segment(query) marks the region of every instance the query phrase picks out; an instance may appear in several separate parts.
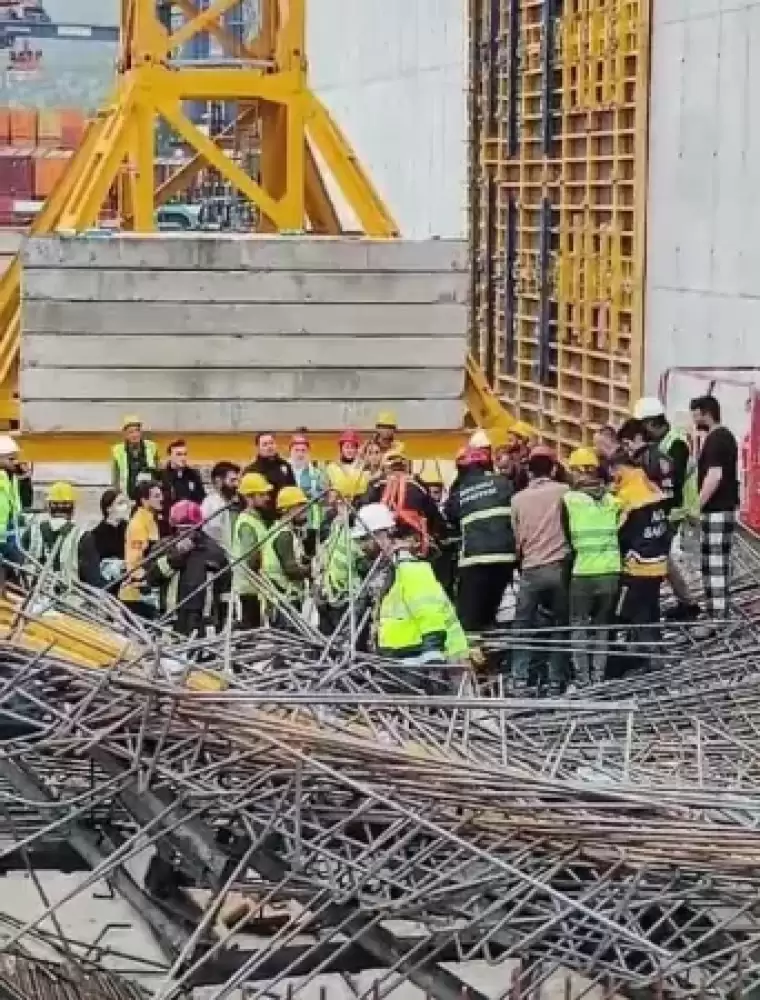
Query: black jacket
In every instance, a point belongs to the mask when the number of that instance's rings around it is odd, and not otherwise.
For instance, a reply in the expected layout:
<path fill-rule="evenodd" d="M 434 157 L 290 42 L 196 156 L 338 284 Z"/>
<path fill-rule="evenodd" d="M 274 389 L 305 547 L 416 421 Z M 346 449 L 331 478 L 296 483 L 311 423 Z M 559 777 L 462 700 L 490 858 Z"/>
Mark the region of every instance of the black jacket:
<path fill-rule="evenodd" d="M 451 492 L 446 503 L 445 512 L 448 520 L 459 528 L 461 543 L 459 563 L 460 567 L 501 563 L 513 563 L 516 559 L 516 547 L 511 518 L 511 501 L 514 494 L 513 483 L 504 476 L 476 468 L 464 470 L 455 489 Z"/>
<path fill-rule="evenodd" d="M 636 463 L 645 473 L 647 477 L 663 493 L 665 510 L 667 514 L 674 505 L 676 498 L 676 470 L 673 458 L 668 454 L 662 451 L 658 443 L 650 443 L 639 451 L 635 457 Z M 680 484 L 680 495 L 683 496 L 683 478 Z"/>
<path fill-rule="evenodd" d="M 149 570 L 149 582 L 155 585 L 165 585 L 167 581 L 164 569 L 166 564 L 180 576 L 176 602 L 189 612 L 203 613 L 207 599 L 207 582 L 213 575 L 212 610 L 217 609 L 224 596 L 230 593 L 232 582 L 232 574 L 228 558 L 221 546 L 202 531 L 193 534 L 193 548 L 186 552 L 170 547 L 163 558 L 155 561 Z"/>
<path fill-rule="evenodd" d="M 174 503 L 184 500 L 190 501 L 200 505 L 205 498 L 206 494 L 201 475 L 197 469 L 190 467 L 179 470 L 168 465 L 159 473 L 159 481 L 164 494 L 164 510 L 166 514 Z"/>
<path fill-rule="evenodd" d="M 278 454 L 270 458 L 259 456 L 243 470 L 243 474 L 254 472 L 262 474 L 277 492 L 285 486 L 296 486 L 296 481 L 292 468 L 289 463 Z"/>

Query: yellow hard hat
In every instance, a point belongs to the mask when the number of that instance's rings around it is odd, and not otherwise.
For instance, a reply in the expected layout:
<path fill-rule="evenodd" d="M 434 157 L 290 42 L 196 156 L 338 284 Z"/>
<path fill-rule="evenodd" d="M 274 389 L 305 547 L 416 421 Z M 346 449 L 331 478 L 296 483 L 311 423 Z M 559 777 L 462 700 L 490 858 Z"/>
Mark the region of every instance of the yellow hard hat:
<path fill-rule="evenodd" d="M 420 482 L 424 485 L 429 486 L 443 486 L 443 479 L 437 462 L 426 462 L 420 472 L 418 477 Z"/>
<path fill-rule="evenodd" d="M 308 498 L 301 488 L 292 486 L 288 486 L 281 489 L 277 497 L 277 508 L 281 510 L 289 510 L 299 506 L 308 504 Z"/>
<path fill-rule="evenodd" d="M 142 427 L 142 421 L 140 417 L 134 414 L 130 414 L 123 417 L 122 424 L 122 430 L 126 430 L 128 428 L 133 426 Z"/>
<path fill-rule="evenodd" d="M 75 492 L 73 486 L 67 482 L 60 481 L 51 485 L 49 489 L 47 499 L 49 504 L 75 504 Z"/>
<path fill-rule="evenodd" d="M 269 493 L 273 488 L 263 475 L 253 472 L 249 472 L 244 475 L 240 482 L 239 489 L 240 495 L 247 496 L 260 495 Z"/>
<path fill-rule="evenodd" d="M 574 450 L 571 454 L 568 460 L 568 467 L 571 469 L 595 469 L 599 467 L 599 461 L 598 457 L 594 451 L 587 447 L 581 447 Z"/>
<path fill-rule="evenodd" d="M 398 445 L 395 445 L 385 453 L 383 457 L 383 462 L 386 464 L 390 464 L 394 462 L 402 461 L 406 460 L 403 447 Z"/>
<path fill-rule="evenodd" d="M 376 427 L 386 427 L 396 429 L 398 426 L 397 417 L 392 411 L 383 411 L 378 414 L 376 421 Z"/>

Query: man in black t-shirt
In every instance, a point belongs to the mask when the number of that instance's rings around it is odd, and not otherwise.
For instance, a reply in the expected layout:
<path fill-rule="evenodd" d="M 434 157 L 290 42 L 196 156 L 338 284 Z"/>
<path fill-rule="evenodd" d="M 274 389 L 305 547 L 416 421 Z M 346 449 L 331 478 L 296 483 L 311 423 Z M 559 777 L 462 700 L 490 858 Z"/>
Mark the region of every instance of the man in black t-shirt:
<path fill-rule="evenodd" d="M 708 395 L 692 399 L 690 408 L 696 428 L 706 434 L 699 454 L 697 476 L 699 495 L 701 535 L 701 569 L 708 616 L 713 619 L 728 617 L 731 552 L 736 522 L 736 511 L 739 504 L 738 461 L 738 446 L 733 433 L 721 424 L 720 404 L 713 396 Z"/>

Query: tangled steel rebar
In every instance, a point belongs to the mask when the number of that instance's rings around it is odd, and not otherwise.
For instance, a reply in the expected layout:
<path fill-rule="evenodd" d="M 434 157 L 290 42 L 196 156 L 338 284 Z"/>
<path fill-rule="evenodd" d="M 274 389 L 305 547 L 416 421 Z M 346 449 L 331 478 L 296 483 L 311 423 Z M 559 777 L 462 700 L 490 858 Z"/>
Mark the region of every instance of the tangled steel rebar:
<path fill-rule="evenodd" d="M 105 879 L 149 929 L 165 958 L 162 967 L 138 971 L 156 997 L 168 1000 L 204 983 L 218 1000 L 246 983 L 250 997 L 303 994 L 321 973 L 346 967 L 374 969 L 372 996 L 384 997 L 406 978 L 431 997 L 461 1000 L 460 962 L 480 958 L 499 968 L 520 959 L 520 982 L 535 990 L 558 969 L 569 969 L 608 992 L 701 997 L 730 996 L 740 970 L 743 993 L 760 987 L 760 592 L 757 557 L 742 546 L 731 620 L 705 639 L 691 626 L 670 627 L 650 668 L 555 701 L 507 698 L 500 678 L 480 682 L 463 673 L 457 692 L 433 674 L 357 652 L 344 637 L 328 644 L 315 636 L 264 630 L 191 641 L 133 620 L 111 598 L 86 591 L 59 593 L 52 575 L 30 599 L 6 599 L 0 606 L 0 860 L 36 874 L 35 857 L 64 848 L 80 858 L 80 873 L 63 896 L 50 901 L 40 880 L 40 905 L 34 918 L 18 920 L 8 893 L 0 893 L 3 951 L 22 960 L 76 962 L 87 972 L 110 967 L 105 952 L 86 948 L 63 931 L 57 914 L 77 895 Z M 515 996 L 513 979 L 495 977 L 496 991 L 467 990 L 470 996 Z M 551 630 L 530 640 L 539 649 L 571 639 Z M 492 649 L 521 640 L 505 631 L 487 637 Z"/>

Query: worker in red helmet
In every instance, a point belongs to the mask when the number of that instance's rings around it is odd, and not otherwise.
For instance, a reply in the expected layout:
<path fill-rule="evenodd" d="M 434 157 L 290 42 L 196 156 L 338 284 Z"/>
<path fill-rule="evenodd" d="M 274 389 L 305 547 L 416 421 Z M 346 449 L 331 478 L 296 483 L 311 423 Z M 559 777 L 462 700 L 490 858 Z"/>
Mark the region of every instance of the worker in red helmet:
<path fill-rule="evenodd" d="M 548 616 L 548 624 L 564 628 L 568 623 L 570 549 L 563 525 L 562 503 L 569 486 L 556 480 L 557 457 L 553 449 L 544 444 L 531 448 L 528 460 L 528 487 L 516 494 L 512 502 L 512 515 L 518 557 L 521 562 L 521 575 L 514 621 L 514 630 L 522 633 L 523 646 L 515 645 L 512 664 L 512 684 L 516 692 L 524 691 L 528 684 L 531 657 L 526 634 Z M 548 657 L 548 694 L 559 695 L 566 679 L 569 666 L 566 655 L 558 646 Z"/>
<path fill-rule="evenodd" d="M 156 559 L 153 570 L 163 593 L 163 606 L 176 631 L 183 635 L 205 636 L 211 624 L 218 631 L 224 627 L 229 607 L 232 577 L 229 561 L 222 547 L 203 530 L 203 516 L 200 504 L 183 499 L 172 506 L 169 513 L 169 524 L 173 534 L 173 541 L 165 552 Z"/>
<path fill-rule="evenodd" d="M 337 493 L 344 496 L 348 493 L 352 498 L 362 495 L 367 488 L 369 481 L 369 476 L 364 468 L 361 456 L 361 437 L 357 431 L 350 429 L 343 430 L 338 438 L 339 452 L 338 460 L 328 463 L 326 471 L 332 489 Z"/>
<path fill-rule="evenodd" d="M 458 564 L 459 581 L 456 602 L 457 613 L 466 633 L 480 633 L 494 626 L 505 589 L 511 582 L 516 559 L 514 536 L 511 521 L 512 486 L 507 478 L 494 474 L 492 452 L 489 441 L 483 432 L 476 432 L 460 460 L 462 467 L 456 486 L 452 488 L 444 509 L 446 518 L 460 537 Z M 485 662 L 474 643 L 473 661 L 479 667 Z"/>

